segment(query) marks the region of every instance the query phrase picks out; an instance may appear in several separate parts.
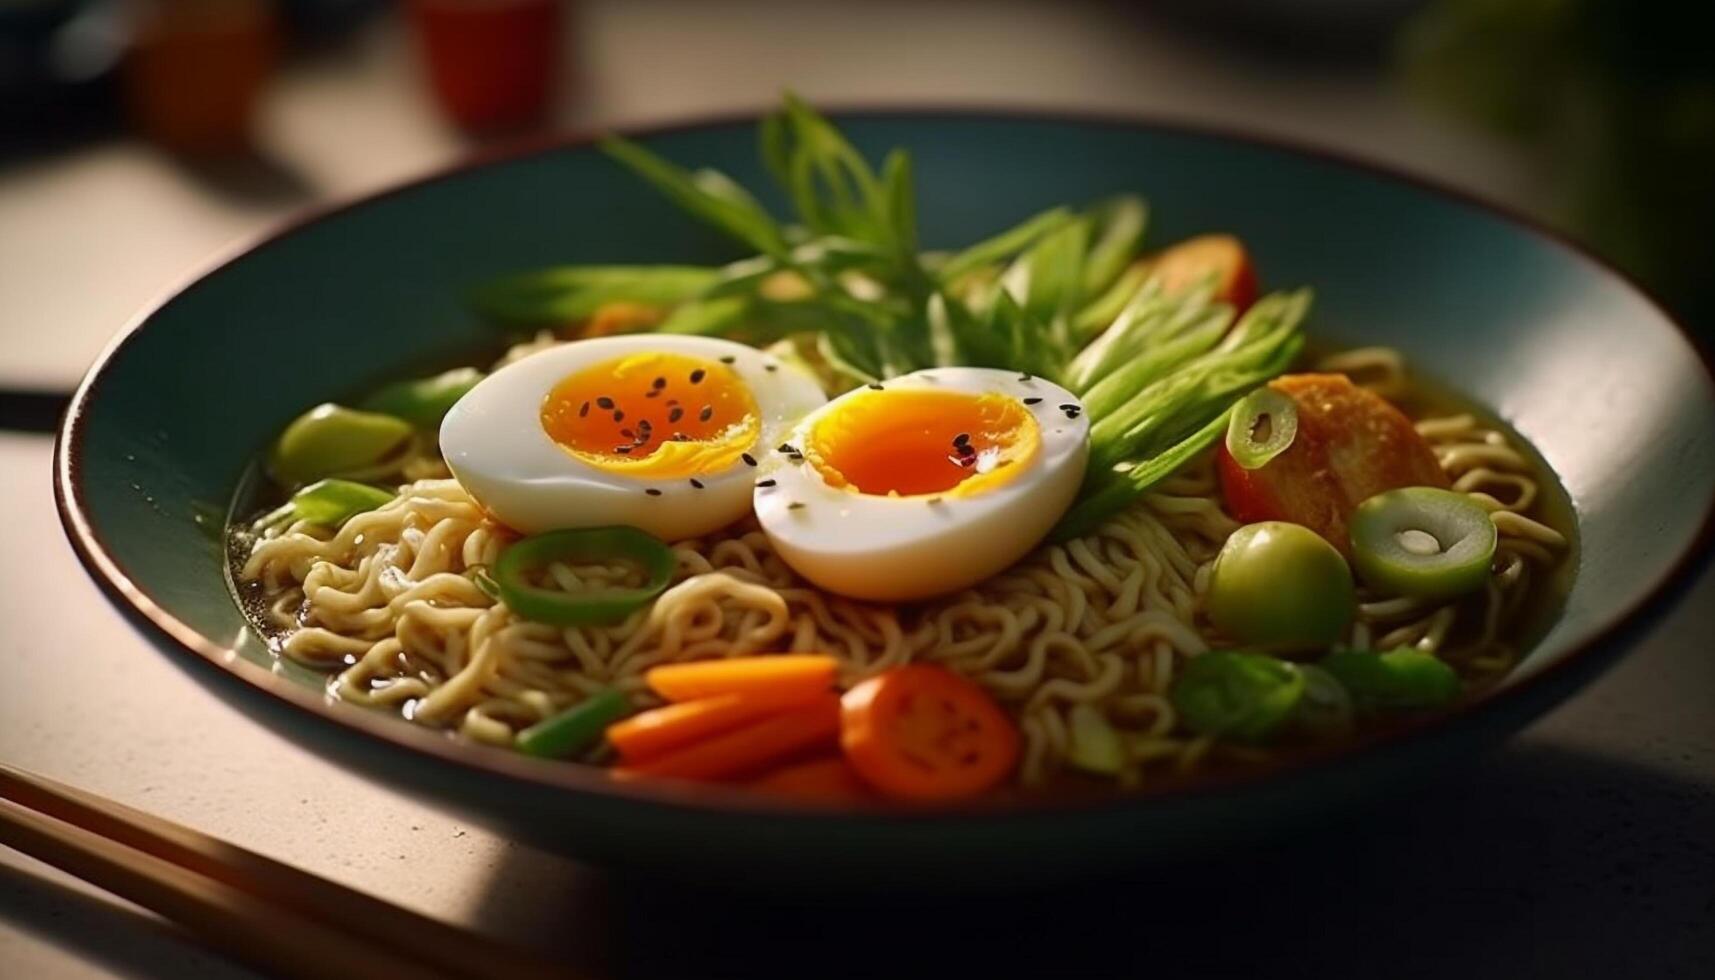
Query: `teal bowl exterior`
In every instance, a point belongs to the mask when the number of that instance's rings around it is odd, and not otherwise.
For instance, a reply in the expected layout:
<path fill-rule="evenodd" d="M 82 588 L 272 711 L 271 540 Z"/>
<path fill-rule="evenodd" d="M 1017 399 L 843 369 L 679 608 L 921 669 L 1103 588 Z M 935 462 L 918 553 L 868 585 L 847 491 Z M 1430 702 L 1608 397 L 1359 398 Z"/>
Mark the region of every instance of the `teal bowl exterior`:
<path fill-rule="evenodd" d="M 1229 134 L 1150 122 L 1028 114 L 916 111 L 845 114 L 839 120 L 866 153 L 909 146 L 917 164 L 923 234 L 930 247 L 967 242 L 1050 205 L 1139 190 L 1151 199 L 1153 242 L 1216 229 L 1241 235 L 1269 284 L 1315 286 L 1314 334 L 1333 343 L 1394 345 L 1420 370 L 1484 404 L 1530 440 L 1565 486 L 1582 546 L 1563 611 L 1504 686 L 1461 711 L 1384 740 L 1266 774 L 1184 790 L 1075 801 L 993 802 L 954 812 L 804 812 L 725 790 L 613 782 L 602 770 L 540 762 L 456 741 L 391 717 L 327 700 L 318 677 L 274 662 L 229 596 L 215 524 L 254 455 L 302 408 L 413 369 L 451 363 L 500 340 L 460 305 L 460 289 L 493 275 L 558 262 L 710 262 L 737 254 L 579 139 L 498 156 L 303 219 L 222 262 L 139 317 L 106 351 L 77 392 L 59 437 L 54 483 L 68 537 L 94 578 L 155 644 L 221 696 L 328 758 L 527 842 L 622 868 L 741 874 L 747 879 L 994 881 L 1193 855 L 1284 830 L 1401 790 L 1507 736 L 1585 683 L 1647 630 L 1679 593 L 1708 544 L 1715 489 L 1715 384 L 1690 340 L 1655 303 L 1608 267 L 1525 222 L 1449 191 L 1322 153 Z M 639 133 L 650 147 L 685 164 L 719 167 L 749 186 L 763 186 L 752 120 L 730 119 Z"/>

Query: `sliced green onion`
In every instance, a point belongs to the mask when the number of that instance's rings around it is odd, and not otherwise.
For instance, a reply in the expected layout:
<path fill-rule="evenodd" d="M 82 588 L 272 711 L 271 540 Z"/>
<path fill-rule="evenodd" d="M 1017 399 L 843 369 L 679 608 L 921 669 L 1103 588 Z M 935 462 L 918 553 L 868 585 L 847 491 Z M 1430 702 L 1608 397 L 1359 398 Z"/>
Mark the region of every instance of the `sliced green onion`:
<path fill-rule="evenodd" d="M 484 377 L 483 371 L 470 367 L 463 367 L 425 378 L 394 383 L 377 390 L 360 405 L 363 410 L 401 418 L 422 429 L 437 428 L 448 410 Z"/>
<path fill-rule="evenodd" d="M 277 480 L 288 485 L 306 484 L 321 478 L 357 470 L 376 464 L 398 450 L 413 436 L 414 430 L 409 422 L 391 415 L 353 410 L 326 402 L 303 414 L 288 425 L 271 451 L 268 467 Z"/>
<path fill-rule="evenodd" d="M 625 694 L 612 688 L 602 690 L 576 705 L 518 732 L 515 741 L 516 748 L 523 753 L 544 758 L 563 758 L 588 748 L 600 738 L 608 726 L 628 713 L 632 708 Z"/>
<path fill-rule="evenodd" d="M 1333 674 L 1313 664 L 1304 664 L 1298 666 L 1305 679 L 1305 691 L 1292 720 L 1292 727 L 1313 737 L 1322 738 L 1334 738 L 1350 734 L 1354 724 L 1355 706 L 1351 695 Z"/>
<path fill-rule="evenodd" d="M 1343 651 L 1332 653 L 1319 662 L 1319 666 L 1337 679 L 1348 692 L 1359 710 L 1369 713 L 1428 710 L 1443 707 L 1455 700 L 1460 692 L 1460 681 L 1453 668 L 1431 654 L 1410 647 L 1387 652 Z"/>
<path fill-rule="evenodd" d="M 290 506 L 296 519 L 337 529 L 355 515 L 381 507 L 395 498 L 394 493 L 369 485 L 346 480 L 329 478 L 321 480 L 300 490 L 291 497 Z"/>
<path fill-rule="evenodd" d="M 620 621 L 665 590 L 677 563 L 673 552 L 666 544 L 638 529 L 627 525 L 596 528 L 553 531 L 528 537 L 509 546 L 494 565 L 493 578 L 503 600 L 517 615 L 528 620 L 562 626 L 608 625 Z M 609 563 L 619 560 L 634 561 L 642 567 L 647 579 L 641 587 L 611 588 L 572 593 L 538 587 L 529 580 L 529 573 L 553 563 Z"/>
<path fill-rule="evenodd" d="M 1265 741 L 1279 731 L 1292 717 L 1303 696 L 1306 684 L 1302 672 L 1292 663 L 1261 654 L 1238 651 L 1214 651 L 1191 658 L 1170 689 L 1170 700 L 1187 726 L 1200 734 L 1251 742 Z"/>
<path fill-rule="evenodd" d="M 1099 774 L 1113 774 L 1119 772 L 1125 761 L 1125 752 L 1119 735 L 1099 708 L 1086 702 L 1074 706 L 1069 713 L 1070 730 L 1069 761 L 1080 769 Z"/>
<path fill-rule="evenodd" d="M 1487 511 L 1465 494 L 1431 487 L 1414 487 L 1383 492 L 1358 505 L 1350 521 L 1353 561 L 1362 578 L 1374 588 L 1393 595 L 1432 598 L 1448 598 L 1478 590 L 1485 584 L 1498 540 L 1497 530 Z"/>
<path fill-rule="evenodd" d="M 1289 396 L 1266 386 L 1258 388 L 1239 401 L 1230 418 L 1225 447 L 1238 465 L 1247 470 L 1259 469 L 1291 446 L 1297 435 L 1298 419 L 1296 402 Z"/>

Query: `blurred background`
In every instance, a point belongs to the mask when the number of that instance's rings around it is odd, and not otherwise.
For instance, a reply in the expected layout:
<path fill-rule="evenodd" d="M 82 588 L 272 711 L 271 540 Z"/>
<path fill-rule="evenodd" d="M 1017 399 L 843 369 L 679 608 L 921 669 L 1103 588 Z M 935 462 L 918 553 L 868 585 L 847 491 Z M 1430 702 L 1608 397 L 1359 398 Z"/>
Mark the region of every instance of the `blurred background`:
<path fill-rule="evenodd" d="M 151 299 L 222 249 L 309 205 L 356 196 L 443 166 L 492 143 L 762 108 L 788 85 L 823 106 L 936 104 L 1028 106 L 1134 113 L 1214 124 L 1315 143 L 1441 180 L 1523 210 L 1575 236 L 1643 281 L 1691 324 L 1709 324 L 1714 310 L 1715 70 L 1711 5 L 1633 0 L 1158 0 L 1151 2 L 700 0 L 0 0 L 0 386 L 13 419 L 51 425 L 56 393 L 69 389 L 108 336 Z"/>

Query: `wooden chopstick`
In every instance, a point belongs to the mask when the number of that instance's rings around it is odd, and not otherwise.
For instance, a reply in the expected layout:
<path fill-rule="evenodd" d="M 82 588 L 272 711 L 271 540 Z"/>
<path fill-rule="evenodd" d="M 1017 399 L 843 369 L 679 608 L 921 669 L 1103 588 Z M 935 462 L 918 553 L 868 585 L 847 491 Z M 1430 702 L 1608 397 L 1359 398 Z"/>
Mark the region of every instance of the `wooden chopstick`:
<path fill-rule="evenodd" d="M 569 975 L 503 944 L 395 906 L 174 823 L 17 768 L 0 764 L 0 841 L 163 915 L 229 955 L 276 973 L 303 977 L 404 978 L 449 976 L 543 978 Z"/>

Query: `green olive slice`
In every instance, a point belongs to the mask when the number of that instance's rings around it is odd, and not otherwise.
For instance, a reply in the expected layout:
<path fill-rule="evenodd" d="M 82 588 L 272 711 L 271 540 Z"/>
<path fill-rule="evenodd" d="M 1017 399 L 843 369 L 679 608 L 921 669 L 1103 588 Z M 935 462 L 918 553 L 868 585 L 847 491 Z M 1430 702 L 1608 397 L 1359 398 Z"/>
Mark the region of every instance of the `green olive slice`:
<path fill-rule="evenodd" d="M 1226 442 L 1227 450 L 1237 464 L 1247 470 L 1259 469 L 1291 446 L 1298 432 L 1297 403 L 1289 396 L 1266 386 L 1255 389 L 1238 403 L 1230 416 Z"/>
<path fill-rule="evenodd" d="M 1414 487 L 1383 492 L 1358 505 L 1350 522 L 1353 562 L 1364 582 L 1387 594 L 1427 598 L 1449 598 L 1481 589 L 1486 582 L 1498 539 L 1497 530 L 1487 511 L 1465 494 L 1431 487 Z"/>

